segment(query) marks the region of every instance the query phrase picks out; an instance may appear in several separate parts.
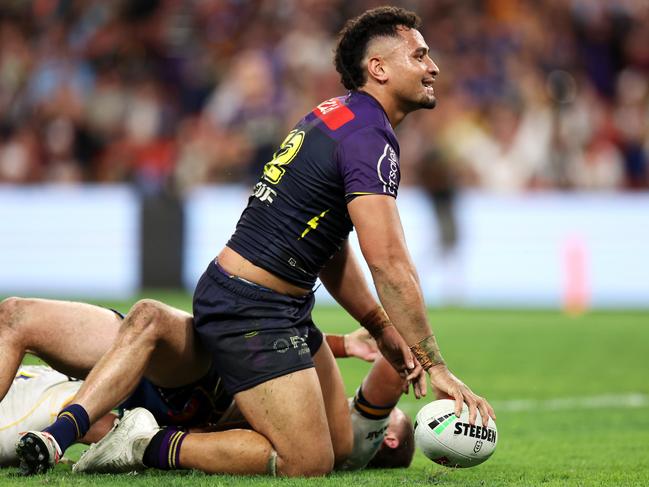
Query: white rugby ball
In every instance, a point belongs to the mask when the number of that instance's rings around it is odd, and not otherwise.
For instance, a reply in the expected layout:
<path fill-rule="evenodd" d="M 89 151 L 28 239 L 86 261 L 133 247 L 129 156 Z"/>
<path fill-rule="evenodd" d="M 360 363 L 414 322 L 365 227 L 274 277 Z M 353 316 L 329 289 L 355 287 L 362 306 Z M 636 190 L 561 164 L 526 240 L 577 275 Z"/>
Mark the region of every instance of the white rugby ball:
<path fill-rule="evenodd" d="M 484 462 L 493 454 L 497 444 L 498 434 L 495 422 L 490 418 L 487 426 L 483 427 L 479 412 L 474 426 L 468 423 L 469 412 L 468 407 L 465 403 L 460 418 L 454 414 L 455 404 L 454 400 L 444 399 L 435 401 L 424 406 L 417 414 L 415 425 L 415 441 L 418 448 L 431 460 L 439 464 L 449 467 L 465 468 L 474 466 Z"/>

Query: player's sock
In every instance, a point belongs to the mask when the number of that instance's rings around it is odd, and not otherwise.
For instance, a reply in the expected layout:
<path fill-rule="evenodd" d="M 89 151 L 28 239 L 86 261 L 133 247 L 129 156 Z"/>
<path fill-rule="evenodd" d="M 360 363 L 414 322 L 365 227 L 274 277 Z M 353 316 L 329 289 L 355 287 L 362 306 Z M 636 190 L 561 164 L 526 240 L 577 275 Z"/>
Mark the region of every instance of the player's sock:
<path fill-rule="evenodd" d="M 372 405 L 363 395 L 361 386 L 359 388 L 354 399 L 354 408 L 363 416 L 369 419 L 376 420 L 387 418 L 396 405 L 396 403 L 388 405 Z"/>
<path fill-rule="evenodd" d="M 370 461 L 379 449 L 382 443 L 385 433 L 390 421 L 389 416 L 395 405 L 373 405 L 363 396 L 362 389 L 359 388 L 353 401 L 350 412 L 354 438 L 353 449 L 349 456 L 341 467 L 342 470 L 357 470 L 365 467 Z"/>
<path fill-rule="evenodd" d="M 144 453 L 143 462 L 145 466 L 164 470 L 168 470 L 180 468 L 179 463 L 181 445 L 188 433 L 177 428 L 169 427 L 161 430 L 153 436 Z"/>
<path fill-rule="evenodd" d="M 59 413 L 55 422 L 42 431 L 50 434 L 54 439 L 58 445 L 62 454 L 71 445 L 86 434 L 90 426 L 89 416 L 84 408 L 78 404 L 71 404 L 66 407 Z"/>

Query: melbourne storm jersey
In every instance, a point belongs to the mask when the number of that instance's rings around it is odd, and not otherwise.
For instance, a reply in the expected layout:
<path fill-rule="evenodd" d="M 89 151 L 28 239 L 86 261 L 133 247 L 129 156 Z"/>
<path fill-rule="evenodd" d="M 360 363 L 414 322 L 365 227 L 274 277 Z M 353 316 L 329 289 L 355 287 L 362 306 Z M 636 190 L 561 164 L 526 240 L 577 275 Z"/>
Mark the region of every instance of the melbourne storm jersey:
<path fill-rule="evenodd" d="M 367 194 L 383 194 L 396 197 L 400 179 L 399 146 L 389 121 L 381 105 L 370 95 L 360 92 L 352 92 L 345 97 L 333 98 L 322 103 L 298 123 L 285 139 L 271 161 L 267 163 L 231 238 L 227 245 L 254 264 L 300 287 L 311 288 L 322 268 L 342 245 L 353 226 L 345 205 L 355 196 Z"/>

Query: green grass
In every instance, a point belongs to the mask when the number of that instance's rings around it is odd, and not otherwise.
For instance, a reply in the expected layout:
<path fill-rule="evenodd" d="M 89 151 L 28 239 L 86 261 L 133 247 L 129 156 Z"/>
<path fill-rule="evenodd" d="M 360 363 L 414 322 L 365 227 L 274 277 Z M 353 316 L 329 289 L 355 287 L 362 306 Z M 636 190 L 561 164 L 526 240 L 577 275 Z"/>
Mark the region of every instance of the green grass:
<path fill-rule="evenodd" d="M 169 486 L 238 485 L 323 486 L 346 485 L 375 486 L 424 485 L 484 486 L 649 486 L 649 408 L 646 401 L 642 407 L 570 407 L 554 410 L 545 409 L 516 411 L 506 407 L 509 400 L 520 399 L 546 401 L 559 398 L 587 398 L 604 395 L 649 394 L 649 311 L 593 312 L 580 317 L 569 317 L 557 312 L 545 311 L 431 310 L 430 317 L 448 362 L 456 374 L 495 405 L 498 414 L 499 442 L 495 455 L 483 465 L 471 469 L 453 470 L 435 465 L 418 453 L 410 469 L 395 471 L 367 471 L 356 473 L 336 473 L 325 479 L 271 479 L 260 477 L 207 476 L 197 472 L 148 472 L 136 475 L 108 476 L 73 476 L 68 465 L 61 465 L 45 476 L 29 478 L 17 477 L 15 468 L 0 472 L 0 485 L 59 486 L 80 485 Z M 332 308 L 317 308 L 313 315 L 324 331 L 346 332 L 355 325 L 342 311 Z M 370 366 L 357 360 L 341 359 L 340 364 L 350 395 Z M 182 309 L 190 309 L 190 298 L 182 293 L 146 293 Z M 406 395 L 399 405 L 413 416 L 424 403 Z M 131 303 L 102 303 L 125 311 Z M 81 448 L 75 447 L 69 457 L 79 456 Z"/>

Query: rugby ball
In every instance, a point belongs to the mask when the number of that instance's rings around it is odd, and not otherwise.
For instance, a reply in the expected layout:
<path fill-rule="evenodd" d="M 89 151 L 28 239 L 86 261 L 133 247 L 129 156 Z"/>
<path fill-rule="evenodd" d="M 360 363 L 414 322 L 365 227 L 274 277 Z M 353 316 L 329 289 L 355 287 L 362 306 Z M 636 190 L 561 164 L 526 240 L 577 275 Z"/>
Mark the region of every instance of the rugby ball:
<path fill-rule="evenodd" d="M 444 399 L 435 401 L 424 406 L 417 414 L 415 425 L 415 443 L 425 456 L 436 463 L 449 467 L 462 468 L 475 466 L 487 460 L 493 453 L 497 444 L 498 434 L 495 422 L 490 418 L 487 427 L 483 426 L 480 414 L 478 414 L 474 425 L 469 424 L 469 412 L 468 407 L 465 403 L 459 419 L 454 412 L 455 404 L 454 400 Z"/>

